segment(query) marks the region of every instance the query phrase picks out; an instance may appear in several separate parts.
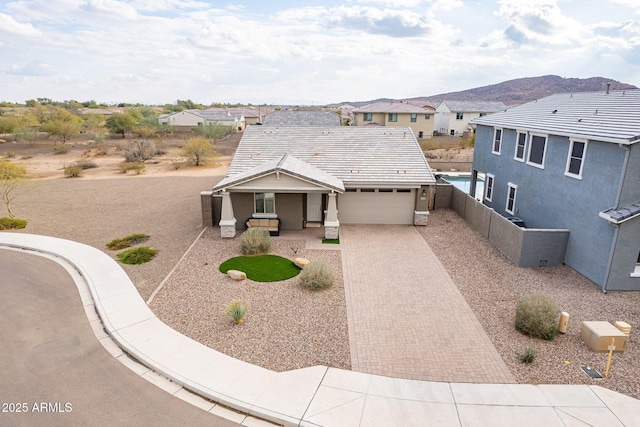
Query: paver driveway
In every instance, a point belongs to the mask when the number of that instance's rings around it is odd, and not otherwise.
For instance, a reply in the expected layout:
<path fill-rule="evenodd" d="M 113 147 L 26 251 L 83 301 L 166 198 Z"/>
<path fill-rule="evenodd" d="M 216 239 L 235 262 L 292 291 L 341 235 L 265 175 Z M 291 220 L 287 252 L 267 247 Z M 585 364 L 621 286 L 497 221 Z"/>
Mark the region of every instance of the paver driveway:
<path fill-rule="evenodd" d="M 411 379 L 434 381 L 489 383 L 512 383 L 516 382 L 456 286 L 423 238 L 412 226 L 369 225 L 342 226 L 340 231 L 352 364 L 354 371 Z"/>

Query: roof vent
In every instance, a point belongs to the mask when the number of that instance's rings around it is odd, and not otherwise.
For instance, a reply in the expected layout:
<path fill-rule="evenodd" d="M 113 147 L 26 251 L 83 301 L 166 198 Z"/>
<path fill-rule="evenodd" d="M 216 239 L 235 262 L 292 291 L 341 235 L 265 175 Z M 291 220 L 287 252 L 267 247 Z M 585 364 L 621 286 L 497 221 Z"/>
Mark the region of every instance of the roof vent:
<path fill-rule="evenodd" d="M 555 109 L 551 112 L 554 114 L 558 112 L 557 111 L 559 110 Z"/>
<path fill-rule="evenodd" d="M 607 83 L 606 85 L 607 89 L 606 90 L 606 94 L 609 94 L 610 92 L 611 83 Z"/>

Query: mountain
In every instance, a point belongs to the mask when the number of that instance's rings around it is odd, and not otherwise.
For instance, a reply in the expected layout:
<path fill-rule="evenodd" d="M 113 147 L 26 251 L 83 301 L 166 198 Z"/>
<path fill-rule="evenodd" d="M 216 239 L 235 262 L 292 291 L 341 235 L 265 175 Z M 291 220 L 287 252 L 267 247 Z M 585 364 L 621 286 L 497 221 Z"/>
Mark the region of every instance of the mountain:
<path fill-rule="evenodd" d="M 409 101 L 428 101 L 437 106 L 442 100 L 481 101 L 500 101 L 508 106 L 520 104 L 539 99 L 552 94 L 561 93 L 595 91 L 603 91 L 607 89 L 607 84 L 610 83 L 610 90 L 638 89 L 633 85 L 619 82 L 612 79 L 601 77 L 593 77 L 584 79 L 576 78 L 565 78 L 555 75 L 530 77 L 511 80 L 496 84 L 455 92 L 451 92 L 405 99 Z M 383 100 L 379 99 L 367 102 L 350 102 L 350 104 L 359 106 Z"/>

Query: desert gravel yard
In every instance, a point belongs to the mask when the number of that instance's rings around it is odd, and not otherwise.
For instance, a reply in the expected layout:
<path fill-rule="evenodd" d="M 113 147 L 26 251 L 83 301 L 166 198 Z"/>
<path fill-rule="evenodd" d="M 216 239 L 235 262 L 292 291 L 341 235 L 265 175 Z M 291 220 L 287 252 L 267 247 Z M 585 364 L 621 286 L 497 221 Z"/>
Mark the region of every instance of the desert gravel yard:
<path fill-rule="evenodd" d="M 437 210 L 431 212 L 428 226 L 418 229 L 446 269 L 469 304 L 505 362 L 519 383 L 540 384 L 583 384 L 600 385 L 636 398 L 640 398 L 640 300 L 640 292 L 609 292 L 605 294 L 590 281 L 566 266 L 530 269 L 516 267 L 481 235 L 468 228 L 464 220 L 451 210 Z M 531 293 L 541 293 L 553 296 L 560 310 L 571 314 L 567 334 L 557 336 L 554 341 L 530 339 L 514 329 L 515 306 L 522 296 Z M 587 365 L 604 374 L 608 354 L 592 352 L 580 339 L 579 330 L 581 321 L 608 321 L 612 323 L 621 320 L 629 323 L 632 328 L 627 349 L 622 353 L 614 353 L 608 379 L 591 379 L 580 369 L 580 365 Z M 533 364 L 523 364 L 517 358 L 528 344 L 537 349 L 537 356 Z"/>

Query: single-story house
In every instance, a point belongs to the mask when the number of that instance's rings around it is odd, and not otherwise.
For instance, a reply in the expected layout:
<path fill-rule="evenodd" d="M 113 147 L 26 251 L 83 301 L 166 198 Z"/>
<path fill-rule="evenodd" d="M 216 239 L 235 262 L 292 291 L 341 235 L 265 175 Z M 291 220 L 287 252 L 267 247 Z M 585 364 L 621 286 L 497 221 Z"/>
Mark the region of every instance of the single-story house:
<path fill-rule="evenodd" d="M 231 126 L 236 130 L 240 131 L 244 129 L 245 125 L 245 119 L 242 113 L 237 114 L 223 109 L 196 110 L 185 110 L 168 114 L 163 114 L 158 117 L 159 123 L 163 125 L 169 125 L 179 127 L 193 127 L 217 124 L 225 126 Z"/>
<path fill-rule="evenodd" d="M 281 230 L 298 230 L 312 224 L 324 226 L 326 238 L 337 238 L 340 224 L 403 224 L 426 225 L 435 190 L 435 178 L 410 128 L 360 127 L 307 127 L 303 126 L 275 127 L 251 126 L 245 130 L 225 178 L 212 188 L 210 199 L 203 199 L 203 212 L 212 212 L 204 208 L 204 203 L 212 203 L 212 197 L 221 198 L 219 226 L 223 237 L 234 237 L 237 230 L 243 230 L 248 219 L 255 218 L 278 218 Z"/>

